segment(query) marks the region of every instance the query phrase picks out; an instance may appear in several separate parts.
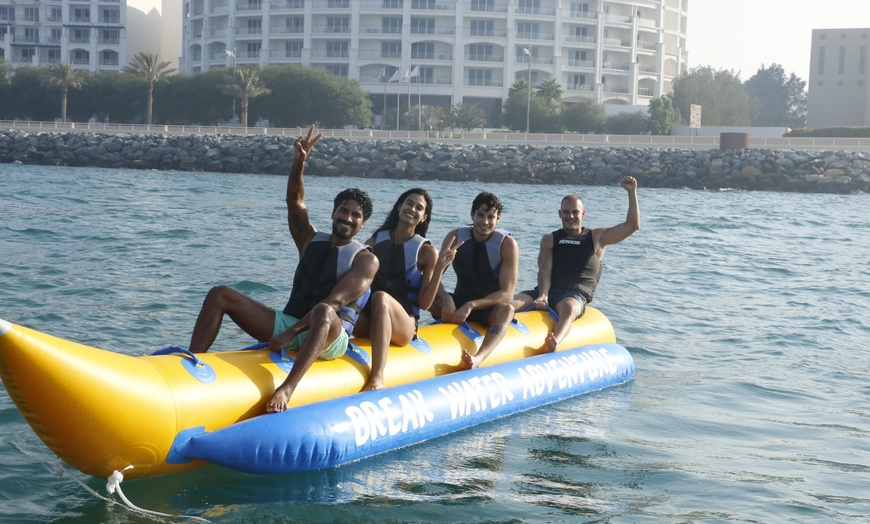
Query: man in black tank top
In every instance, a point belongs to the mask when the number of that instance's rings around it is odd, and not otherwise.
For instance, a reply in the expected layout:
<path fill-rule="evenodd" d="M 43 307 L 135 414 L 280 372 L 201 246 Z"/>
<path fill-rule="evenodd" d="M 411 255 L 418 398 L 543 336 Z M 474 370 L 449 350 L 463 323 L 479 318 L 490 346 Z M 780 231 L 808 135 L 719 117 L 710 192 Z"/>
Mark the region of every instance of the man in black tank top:
<path fill-rule="evenodd" d="M 372 214 L 372 203 L 366 192 L 358 189 L 345 189 L 335 197 L 330 233 L 318 233 L 310 221 L 304 198 L 303 169 L 309 153 L 322 134 L 311 137 L 315 128 L 312 124 L 306 138 L 300 137 L 294 143 L 294 154 L 286 191 L 289 230 L 300 255 L 290 299 L 284 310 L 273 309 L 228 286 L 213 287 L 206 297 L 196 322 L 189 347 L 195 353 L 208 351 L 217 336 L 225 314 L 244 331 L 259 341 L 269 343 L 269 349 L 276 352 L 284 348 L 296 350 L 297 354 L 286 380 L 278 387 L 265 407 L 267 412 L 282 412 L 303 375 L 318 358 L 328 360 L 342 356 L 347 349 L 348 335 L 338 314 L 367 291 L 378 269 L 378 261 L 370 251 L 353 239 Z M 333 272 L 324 275 L 323 267 Z"/>
<path fill-rule="evenodd" d="M 530 305 L 540 310 L 552 307 L 558 315 L 558 320 L 552 332 L 547 335 L 541 350 L 545 352 L 554 352 L 567 335 L 572 323 L 585 312 L 586 303 L 591 302 L 602 271 L 601 262 L 607 245 L 619 243 L 640 228 L 640 217 L 637 196 L 637 182 L 631 175 L 621 179 L 621 186 L 628 192 L 629 206 L 625 222 L 612 227 L 591 229 L 581 226 L 586 213 L 581 198 L 575 193 L 563 198 L 558 213 L 562 223 L 562 228 L 542 236 L 538 260 L 537 288 L 521 292 L 515 298 L 513 304 L 516 311 L 525 311 Z"/>
<path fill-rule="evenodd" d="M 448 293 L 441 285 L 436 300 L 441 303 L 430 310 L 435 318 L 440 318 L 445 322 L 461 324 L 469 320 L 487 325 L 487 331 L 482 343 L 474 355 L 463 349 L 458 369 L 476 369 L 503 338 L 508 325 L 513 318 L 514 310 L 511 304 L 518 276 L 518 245 L 508 232 L 497 228 L 503 206 L 498 198 L 491 193 L 482 192 L 473 201 L 471 214 L 472 222 L 471 227 L 455 229 L 446 235 L 442 245 L 441 253 L 450 252 L 458 282 L 453 293 Z"/>

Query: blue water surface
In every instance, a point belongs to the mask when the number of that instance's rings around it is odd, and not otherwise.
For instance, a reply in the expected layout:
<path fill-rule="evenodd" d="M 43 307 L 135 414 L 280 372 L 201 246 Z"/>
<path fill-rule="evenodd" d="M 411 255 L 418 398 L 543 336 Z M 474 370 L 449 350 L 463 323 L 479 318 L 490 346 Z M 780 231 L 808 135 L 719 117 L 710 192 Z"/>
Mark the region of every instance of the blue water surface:
<path fill-rule="evenodd" d="M 594 302 L 613 322 L 619 342 L 631 350 L 638 368 L 631 383 L 565 401 L 340 468 L 304 474 L 258 477 L 215 467 L 121 484 L 128 499 L 144 508 L 232 523 L 337 522 L 865 522 L 870 516 L 870 203 L 867 196 L 641 189 L 642 229 L 623 243 L 607 248 L 603 278 Z M 211 285 L 230 284 L 274 307 L 285 303 L 298 257 L 287 229 L 284 176 L 165 172 L 0 165 L 0 318 L 89 345 L 138 356 L 169 345 L 186 345 L 202 299 Z M 0 522 L 154 522 L 127 509 L 96 498 L 68 478 L 54 474 L 55 457 L 27 425 L 4 390 L 0 389 Z M 558 202 L 567 192 L 580 192 L 586 203 L 588 227 L 610 226 L 624 220 L 628 200 L 622 188 L 436 182 L 422 183 L 436 199 L 429 236 L 438 247 L 447 231 L 468 221 L 471 201 L 480 190 L 491 190 L 506 202 L 501 226 L 513 231 L 521 249 L 520 289 L 534 287 L 539 236 L 558 227 Z M 332 197 L 342 188 L 356 185 L 371 192 L 376 210 L 363 235 L 377 227 L 400 192 L 419 183 L 393 180 L 309 178 L 305 195 L 314 224 L 328 228 Z M 214 349 L 238 348 L 252 341 L 227 321 Z M 77 474 L 89 486 L 105 495 L 105 482 Z"/>

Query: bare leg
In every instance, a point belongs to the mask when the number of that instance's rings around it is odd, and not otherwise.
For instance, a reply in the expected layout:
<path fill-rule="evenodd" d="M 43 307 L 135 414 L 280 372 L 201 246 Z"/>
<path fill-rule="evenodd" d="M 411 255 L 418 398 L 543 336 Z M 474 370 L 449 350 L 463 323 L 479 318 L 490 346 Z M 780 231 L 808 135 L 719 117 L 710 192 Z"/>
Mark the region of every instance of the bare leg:
<path fill-rule="evenodd" d="M 267 404 L 267 412 L 279 412 L 285 410 L 288 402 L 304 374 L 311 366 L 326 347 L 339 336 L 343 328 L 336 312 L 330 306 L 320 303 L 310 312 L 311 320 L 308 333 L 297 352 L 296 358 L 286 379 L 277 389 Z"/>
<path fill-rule="evenodd" d="M 524 293 L 520 293 L 515 296 L 513 301 L 511 304 L 516 312 L 522 312 L 526 310 L 529 306 L 533 304 L 534 300 L 530 295 Z"/>
<path fill-rule="evenodd" d="M 490 315 L 490 323 L 483 341 L 476 354 L 472 356 L 464 349 L 462 353 L 462 362 L 460 365 L 467 369 L 476 369 L 488 357 L 501 341 L 504 337 L 507 327 L 514 315 L 514 309 L 512 305 L 508 304 L 500 304 L 494 308 Z"/>
<path fill-rule="evenodd" d="M 228 315 L 240 328 L 257 340 L 262 342 L 270 340 L 274 328 L 275 314 L 271 309 L 259 302 L 228 286 L 218 286 L 211 289 L 205 298 L 195 324 L 189 346 L 190 351 L 196 353 L 206 352 L 214 342 L 219 332 L 224 314 Z"/>
<path fill-rule="evenodd" d="M 370 376 L 362 391 L 374 390 L 383 388 L 384 372 L 388 351 L 390 345 L 403 346 L 409 343 L 413 337 L 415 324 L 414 320 L 394 298 L 381 290 L 372 296 L 372 317 L 370 321 L 370 335 L 372 351 L 372 367 Z"/>
<path fill-rule="evenodd" d="M 558 319 L 552 332 L 547 335 L 544 346 L 540 349 L 545 352 L 554 352 L 567 335 L 573 321 L 581 315 L 584 310 L 583 306 L 577 299 L 569 297 L 561 300 L 556 306 L 556 311 L 558 315 Z"/>

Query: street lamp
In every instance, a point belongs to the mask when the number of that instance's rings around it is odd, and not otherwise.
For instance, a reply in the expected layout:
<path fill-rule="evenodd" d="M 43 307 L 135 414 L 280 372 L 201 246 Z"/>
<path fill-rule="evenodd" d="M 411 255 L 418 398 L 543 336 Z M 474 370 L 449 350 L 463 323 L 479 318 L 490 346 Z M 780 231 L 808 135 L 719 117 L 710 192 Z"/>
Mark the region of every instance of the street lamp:
<path fill-rule="evenodd" d="M 225 50 L 226 55 L 232 58 L 233 62 L 233 75 L 236 71 L 236 48 L 233 48 L 233 51 Z M 236 120 L 235 105 L 235 98 L 233 95 L 232 100 L 233 105 L 232 108 L 232 120 L 234 121 Z"/>
<path fill-rule="evenodd" d="M 529 124 L 530 122 L 530 112 L 531 92 L 532 88 L 531 83 L 531 60 L 532 56 L 530 51 L 530 47 L 523 47 L 524 54 L 528 56 L 528 78 L 527 76 L 528 84 L 527 111 L 526 132 L 528 135 L 530 128 Z"/>

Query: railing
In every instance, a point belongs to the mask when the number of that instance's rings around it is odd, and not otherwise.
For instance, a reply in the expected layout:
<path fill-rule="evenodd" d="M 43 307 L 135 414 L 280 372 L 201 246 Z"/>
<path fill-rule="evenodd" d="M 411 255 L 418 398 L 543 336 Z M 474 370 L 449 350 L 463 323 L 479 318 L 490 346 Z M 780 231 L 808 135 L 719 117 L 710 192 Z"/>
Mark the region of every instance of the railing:
<path fill-rule="evenodd" d="M 626 145 L 677 148 L 719 148 L 719 136 L 604 135 L 572 134 L 517 133 L 498 131 L 464 132 L 441 132 L 373 130 L 321 129 L 325 137 L 368 139 L 433 139 L 472 142 L 488 141 L 514 143 L 555 143 L 595 145 L 606 147 L 617 147 Z M 48 130 L 84 132 L 189 134 L 218 134 L 300 136 L 308 131 L 304 128 L 271 128 L 186 125 L 158 125 L 70 122 L 56 122 L 0 120 L 0 129 Z M 841 149 L 862 150 L 870 149 L 870 138 L 750 137 L 750 148 L 837 150 Z"/>

